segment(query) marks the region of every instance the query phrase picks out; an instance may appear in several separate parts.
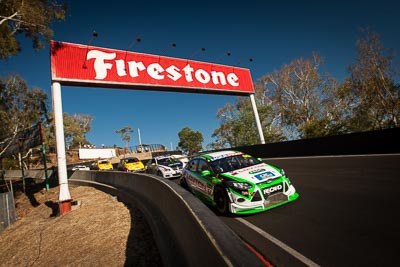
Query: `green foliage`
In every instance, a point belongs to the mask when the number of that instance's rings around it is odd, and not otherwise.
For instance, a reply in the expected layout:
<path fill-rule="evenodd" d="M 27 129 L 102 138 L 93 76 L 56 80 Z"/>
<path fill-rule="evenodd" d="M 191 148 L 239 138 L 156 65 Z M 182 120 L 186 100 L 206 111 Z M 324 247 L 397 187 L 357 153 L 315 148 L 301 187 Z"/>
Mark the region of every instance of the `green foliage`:
<path fill-rule="evenodd" d="M 130 135 L 134 133 L 134 131 L 131 126 L 126 126 L 119 130 L 114 131 L 116 132 L 116 133 L 121 135 L 122 140 L 125 141 L 126 146 L 124 147 L 127 148 L 128 148 L 128 145 L 131 139 L 131 137 Z"/>
<path fill-rule="evenodd" d="M 217 112 L 217 118 L 220 119 L 220 127 L 214 130 L 212 137 L 216 138 L 216 141 L 208 145 L 208 149 L 214 150 L 215 149 L 229 148 L 233 147 L 258 144 L 260 143 L 260 137 L 258 133 L 253 110 L 249 98 L 239 97 L 234 105 L 228 104 Z M 264 137 L 267 142 L 274 142 L 283 140 L 283 137 L 279 129 L 272 127 L 273 121 L 271 110 L 269 106 L 265 105 L 259 105 L 258 110 L 259 115 L 264 134 Z"/>
<path fill-rule="evenodd" d="M 55 152 L 55 138 L 52 114 L 48 110 L 48 98 L 47 93 L 38 88 L 28 88 L 27 84 L 19 75 L 6 78 L 0 78 L 0 140 L 6 137 L 11 136 L 17 131 L 31 126 L 41 121 L 45 129 L 45 141 L 49 152 Z M 63 115 L 65 140 L 67 147 L 78 148 L 80 144 L 89 144 L 85 136 L 90 131 L 93 118 L 89 115 L 77 114 L 70 116 L 65 112 Z"/>
<path fill-rule="evenodd" d="M 317 137 L 317 136 L 338 134 L 343 131 L 341 120 L 343 116 L 342 112 L 347 111 L 340 106 L 341 100 L 338 96 L 339 87 L 337 81 L 328 74 L 322 76 L 319 72 L 319 68 L 322 63 L 320 56 L 314 53 L 310 59 L 297 59 L 270 74 L 268 74 L 261 78 L 262 90 L 262 96 L 265 97 L 264 104 L 269 105 L 273 111 L 288 139 L 305 138 Z"/>
<path fill-rule="evenodd" d="M 185 127 L 178 133 L 179 139 L 178 148 L 184 152 L 182 153 L 188 154 L 186 155 L 191 155 L 198 152 L 202 150 L 202 143 L 204 140 L 202 135 L 200 132 L 191 130 L 189 127 Z"/>
<path fill-rule="evenodd" d="M 374 130 L 395 127 L 399 127 L 400 113 L 399 84 L 396 85 L 393 78 L 398 72 L 393 63 L 393 51 L 384 48 L 380 41 L 379 35 L 364 29 L 362 31 L 363 36 L 357 42 L 357 50 L 358 54 L 356 62 L 349 67 L 349 72 L 350 76 L 346 79 L 341 88 L 347 100 L 351 115 L 346 120 L 347 126 L 351 132 Z"/>
<path fill-rule="evenodd" d="M 91 144 L 86 138 L 86 134 L 91 131 L 91 122 L 93 121 L 93 117 L 83 114 L 74 114 L 70 117 L 67 112 L 63 114 L 64 130 L 64 134 L 65 138 L 66 146 L 70 148 L 78 148 L 85 144 Z"/>
<path fill-rule="evenodd" d="M 311 58 L 302 58 L 294 60 L 271 73 L 265 75 L 255 83 L 255 96 L 257 103 L 259 115 L 266 142 L 273 142 L 285 139 L 309 138 L 341 134 L 346 133 L 381 129 L 393 127 L 399 127 L 400 113 L 400 85 L 395 83 L 394 77 L 400 73 L 393 63 L 393 53 L 382 46 L 378 34 L 363 30 L 364 36 L 357 41 L 357 48 L 358 56 L 356 62 L 349 67 L 349 76 L 341 84 L 327 73 L 321 75 L 320 70 L 323 61 L 319 55 L 313 54 Z M 234 105 L 228 104 L 217 112 L 217 116 L 220 120 L 220 127 L 216 129 L 212 135 L 217 141 L 208 145 L 208 149 L 216 149 L 255 144 L 259 142 L 253 113 L 249 101 L 239 97 Z"/>
<path fill-rule="evenodd" d="M 16 39 L 11 33 L 10 28 L 4 23 L 0 25 L 0 59 L 4 59 L 12 55 L 15 55 L 21 51 L 20 47 Z"/>
<path fill-rule="evenodd" d="M 29 89 L 25 81 L 20 76 L 16 75 L 8 78 L 0 78 L 0 138 L 10 136 L 14 133 L 16 129 L 20 129 L 27 128 L 39 122 L 46 122 L 48 118 L 48 113 L 47 104 L 48 98 L 45 92 L 38 88 Z"/>
<path fill-rule="evenodd" d="M 23 34 L 28 38 L 32 39 L 32 45 L 34 49 L 39 49 L 43 48 L 45 43 L 49 42 L 53 36 L 53 32 L 50 26 L 54 21 L 60 21 L 64 20 L 67 12 L 67 6 L 59 4 L 55 1 L 43 0 L 31 0 L 27 1 L 17 0 L 1 0 L 0 5 L 0 59 L 5 59 L 17 54 L 21 49 L 20 45 L 17 39 L 18 35 Z"/>

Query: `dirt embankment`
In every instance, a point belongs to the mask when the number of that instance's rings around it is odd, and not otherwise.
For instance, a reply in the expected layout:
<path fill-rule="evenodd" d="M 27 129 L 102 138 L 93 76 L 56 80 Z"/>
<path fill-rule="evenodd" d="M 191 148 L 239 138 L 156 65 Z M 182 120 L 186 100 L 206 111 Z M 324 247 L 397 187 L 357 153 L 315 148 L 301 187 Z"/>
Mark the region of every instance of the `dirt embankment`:
<path fill-rule="evenodd" d="M 26 190 L 26 194 L 19 192 L 15 192 L 17 221 L 0 234 L 0 266 L 162 266 L 161 259 L 150 229 L 142 213 L 136 208 L 127 206 L 115 197 L 90 187 L 81 186 L 77 187 L 70 187 L 71 198 L 79 204 L 73 206 L 73 210 L 62 216 L 58 216 L 58 206 L 59 186 L 46 191 L 43 187 L 35 189 L 31 188 Z"/>

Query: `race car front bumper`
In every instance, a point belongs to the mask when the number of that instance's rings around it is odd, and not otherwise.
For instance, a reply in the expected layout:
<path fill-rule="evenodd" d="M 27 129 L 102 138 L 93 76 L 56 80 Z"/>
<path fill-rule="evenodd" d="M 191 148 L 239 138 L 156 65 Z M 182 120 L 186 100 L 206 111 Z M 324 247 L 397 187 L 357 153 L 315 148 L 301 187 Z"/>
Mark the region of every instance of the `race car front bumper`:
<path fill-rule="evenodd" d="M 262 193 L 258 192 L 261 197 L 257 201 L 251 200 L 245 199 L 237 195 L 232 193 L 228 193 L 231 202 L 229 208 L 231 213 L 238 214 L 250 214 L 265 211 L 292 201 L 298 198 L 299 196 L 295 189 L 293 185 L 290 185 L 286 191 L 270 195 L 266 197 Z"/>

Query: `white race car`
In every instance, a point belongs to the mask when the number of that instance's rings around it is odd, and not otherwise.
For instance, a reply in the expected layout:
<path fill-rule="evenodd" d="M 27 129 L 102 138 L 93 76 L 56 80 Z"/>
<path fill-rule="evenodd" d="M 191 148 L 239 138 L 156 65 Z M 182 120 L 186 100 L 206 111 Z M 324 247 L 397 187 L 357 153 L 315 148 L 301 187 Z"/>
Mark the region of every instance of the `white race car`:
<path fill-rule="evenodd" d="M 153 158 L 147 162 L 146 167 L 146 173 L 153 174 L 157 175 L 164 178 L 177 178 L 181 176 L 183 165 L 184 164 L 180 161 L 171 156 L 159 156 Z"/>
<path fill-rule="evenodd" d="M 83 165 L 75 165 L 72 169 L 72 171 L 81 170 L 89 170 L 91 169 L 87 166 Z"/>

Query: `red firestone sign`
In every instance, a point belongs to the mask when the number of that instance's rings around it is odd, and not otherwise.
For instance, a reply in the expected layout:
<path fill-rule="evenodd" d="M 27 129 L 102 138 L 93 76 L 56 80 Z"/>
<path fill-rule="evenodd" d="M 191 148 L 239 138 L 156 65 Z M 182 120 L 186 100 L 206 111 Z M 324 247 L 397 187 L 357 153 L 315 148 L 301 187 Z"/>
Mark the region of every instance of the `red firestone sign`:
<path fill-rule="evenodd" d="M 254 94 L 254 89 L 249 69 L 175 58 L 117 50 L 63 42 L 51 41 L 51 63 L 52 81 L 65 85 L 80 86 L 117 88 L 179 92 L 243 95 Z"/>

